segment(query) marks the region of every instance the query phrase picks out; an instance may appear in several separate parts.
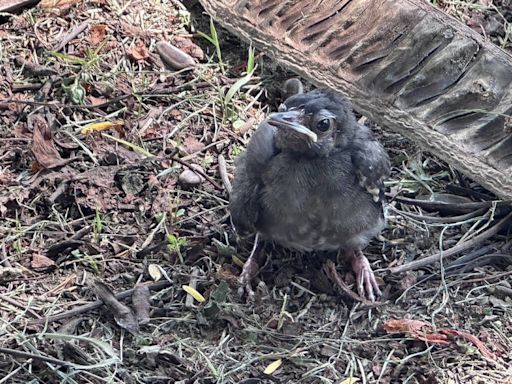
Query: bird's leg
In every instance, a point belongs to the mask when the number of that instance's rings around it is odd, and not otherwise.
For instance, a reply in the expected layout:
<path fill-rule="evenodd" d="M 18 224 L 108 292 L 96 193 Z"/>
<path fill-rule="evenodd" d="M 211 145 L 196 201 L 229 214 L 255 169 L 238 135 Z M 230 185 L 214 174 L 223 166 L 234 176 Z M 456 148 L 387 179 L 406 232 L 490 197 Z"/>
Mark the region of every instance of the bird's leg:
<path fill-rule="evenodd" d="M 254 292 L 252 289 L 250 282 L 255 277 L 259 270 L 262 260 L 262 246 L 259 242 L 259 234 L 256 234 L 254 244 L 248 259 L 244 264 L 242 271 L 239 277 L 239 281 L 241 285 L 241 293 L 239 289 L 239 293 L 243 294 L 244 288 L 249 298 L 254 297 Z"/>
<path fill-rule="evenodd" d="M 381 296 L 382 294 L 376 281 L 374 273 L 372 270 L 368 260 L 360 249 L 352 250 L 348 255 L 350 258 L 352 269 L 356 276 L 356 281 L 358 294 L 363 297 L 367 297 L 370 301 L 375 301 L 375 296 Z"/>

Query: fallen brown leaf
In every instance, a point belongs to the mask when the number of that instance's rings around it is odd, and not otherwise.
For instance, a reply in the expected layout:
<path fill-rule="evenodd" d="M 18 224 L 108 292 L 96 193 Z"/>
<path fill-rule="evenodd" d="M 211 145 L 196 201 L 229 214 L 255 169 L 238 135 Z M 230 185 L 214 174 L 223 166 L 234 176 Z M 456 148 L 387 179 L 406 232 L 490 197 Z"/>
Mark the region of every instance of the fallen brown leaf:
<path fill-rule="evenodd" d="M 202 49 L 188 38 L 181 36 L 175 36 L 173 39 L 173 44 L 184 52 L 190 55 L 190 56 L 199 60 L 204 60 L 204 53 Z"/>
<path fill-rule="evenodd" d="M 494 361 L 497 357 L 475 336 L 469 333 L 464 331 L 460 331 L 453 329 L 443 329 L 439 332 L 453 336 L 457 336 L 461 337 L 465 340 L 475 345 L 483 356 Z"/>
<path fill-rule="evenodd" d="M 135 46 L 127 50 L 128 57 L 133 60 L 138 61 L 142 61 L 148 59 L 150 55 L 148 50 L 142 41 L 138 41 Z"/>
<path fill-rule="evenodd" d="M 394 319 L 386 321 L 383 328 L 389 333 L 404 333 L 417 339 L 431 343 L 445 345 L 450 344 L 446 336 L 438 333 L 433 333 L 433 326 L 430 324 L 420 320 L 404 319 Z"/>
<path fill-rule="evenodd" d="M 124 126 L 124 122 L 120 120 L 116 120 L 118 121 L 106 121 L 94 123 L 89 124 L 81 129 L 81 133 L 85 135 L 90 134 L 94 132 L 98 132 L 107 130 L 112 129 L 116 129 L 116 130 L 120 129 Z"/>
<path fill-rule="evenodd" d="M 147 35 L 148 33 L 141 28 L 128 23 L 122 20 L 120 20 L 120 24 L 125 35 L 127 35 L 133 37 L 142 37 Z"/>
<path fill-rule="evenodd" d="M 89 35 L 89 40 L 91 44 L 95 46 L 102 42 L 104 39 L 106 35 L 107 30 L 107 26 L 103 24 L 98 24 L 91 27 Z"/>
<path fill-rule="evenodd" d="M 45 119 L 40 116 L 34 116 L 33 121 L 33 130 L 34 128 L 32 146 L 31 150 L 40 166 L 44 168 L 51 168 L 62 164 L 63 160 L 55 145 L 51 131 Z"/>
<path fill-rule="evenodd" d="M 139 330 L 139 324 L 134 314 L 130 308 L 118 300 L 114 295 L 114 294 L 107 285 L 99 281 L 95 281 L 93 284 L 94 289 L 99 299 L 102 300 L 105 305 L 113 316 L 117 324 L 131 333 L 136 334 Z"/>
<path fill-rule="evenodd" d="M 200 151 L 204 149 L 205 145 L 192 136 L 189 136 L 185 138 L 183 148 L 186 153 L 189 154 Z"/>
<path fill-rule="evenodd" d="M 433 344 L 447 345 L 451 343 L 447 336 L 456 336 L 461 337 L 465 340 L 475 345 L 483 356 L 488 359 L 495 360 L 495 355 L 475 336 L 467 332 L 453 329 L 442 328 L 435 332 L 432 325 L 423 321 L 408 319 L 393 319 L 385 322 L 384 329 L 389 333 L 405 333 L 417 339 Z"/>
<path fill-rule="evenodd" d="M 99 97 L 89 96 L 88 97 L 92 106 L 97 106 L 103 104 L 107 101 L 107 99 L 103 97 Z"/>
<path fill-rule="evenodd" d="M 43 270 L 55 266 L 55 262 L 51 259 L 45 256 L 38 253 L 34 253 L 32 257 L 31 266 L 34 270 Z"/>
<path fill-rule="evenodd" d="M 402 290 L 406 290 L 410 288 L 416 284 L 417 280 L 417 273 L 413 271 L 409 271 L 407 272 L 406 272 L 404 277 L 401 279 L 400 283 L 400 287 Z"/>

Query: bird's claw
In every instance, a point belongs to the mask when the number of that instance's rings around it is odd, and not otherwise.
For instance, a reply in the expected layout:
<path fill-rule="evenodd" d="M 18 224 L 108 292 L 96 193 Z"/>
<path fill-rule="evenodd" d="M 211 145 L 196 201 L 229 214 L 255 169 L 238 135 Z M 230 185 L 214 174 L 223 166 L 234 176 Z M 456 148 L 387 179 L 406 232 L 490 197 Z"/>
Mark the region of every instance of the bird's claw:
<path fill-rule="evenodd" d="M 250 272 L 248 267 L 247 269 L 245 264 L 243 270 L 239 278 L 240 287 L 238 289 L 238 294 L 241 298 L 245 294 L 247 295 L 247 299 L 250 301 L 254 300 L 255 294 L 254 290 L 253 290 L 250 282 L 252 278 L 252 277 L 249 272 Z"/>
<path fill-rule="evenodd" d="M 367 297 L 370 301 L 374 302 L 377 296 L 381 296 L 382 294 L 368 260 L 360 250 L 354 253 L 352 260 L 352 268 L 356 276 L 356 282 L 358 294 L 363 297 Z"/>

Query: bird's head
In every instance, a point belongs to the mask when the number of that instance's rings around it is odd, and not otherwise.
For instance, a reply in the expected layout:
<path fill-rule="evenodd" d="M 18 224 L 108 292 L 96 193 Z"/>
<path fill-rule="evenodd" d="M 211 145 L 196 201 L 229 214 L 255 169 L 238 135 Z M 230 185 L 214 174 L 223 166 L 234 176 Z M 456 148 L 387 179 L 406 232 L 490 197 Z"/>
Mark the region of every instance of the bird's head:
<path fill-rule="evenodd" d="M 309 157 L 318 157 L 327 156 L 335 147 L 344 147 L 354 135 L 356 126 L 355 118 L 347 101 L 342 97 L 328 90 L 317 90 L 306 93 L 294 95 L 287 99 L 279 108 L 279 112 L 270 114 L 267 123 L 277 128 L 276 145 L 280 150 L 290 152 Z"/>

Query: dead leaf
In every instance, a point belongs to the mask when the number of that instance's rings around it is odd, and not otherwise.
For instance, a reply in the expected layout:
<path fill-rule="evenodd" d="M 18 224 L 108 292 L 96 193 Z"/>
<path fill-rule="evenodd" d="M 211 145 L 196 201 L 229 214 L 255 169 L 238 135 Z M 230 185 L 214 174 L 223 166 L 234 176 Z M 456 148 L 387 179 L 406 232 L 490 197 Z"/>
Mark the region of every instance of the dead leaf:
<path fill-rule="evenodd" d="M 342 384 L 354 384 L 358 381 L 360 380 L 358 378 L 350 377 L 346 379 L 339 383 Z"/>
<path fill-rule="evenodd" d="M 437 344 L 446 345 L 450 343 L 447 335 L 461 337 L 465 340 L 474 344 L 479 350 L 482 355 L 486 358 L 494 360 L 496 357 L 477 337 L 464 331 L 444 328 L 438 330 L 438 333 L 433 333 L 433 328 L 431 324 L 419 320 L 403 319 L 399 319 L 395 320 L 388 320 L 384 325 L 384 329 L 389 333 L 405 333 L 417 339 L 433 344 Z"/>
<path fill-rule="evenodd" d="M 33 116 L 33 130 L 34 128 L 32 146 L 31 150 L 40 166 L 47 169 L 61 165 L 63 160 L 59 153 L 53 140 L 53 136 L 49 127 L 45 119 L 40 116 Z"/>
<path fill-rule="evenodd" d="M 156 264 L 149 264 L 148 267 L 148 272 L 151 277 L 154 281 L 157 281 L 161 279 L 162 277 L 162 273 L 160 267 Z"/>
<path fill-rule="evenodd" d="M 32 257 L 31 263 L 31 267 L 35 270 L 43 270 L 55 266 L 55 262 L 51 259 L 45 256 L 38 253 L 34 253 Z"/>
<path fill-rule="evenodd" d="M 188 285 L 182 285 L 182 289 L 194 298 L 194 299 L 200 303 L 202 303 L 206 301 L 206 300 L 203 295 L 199 293 L 196 289 Z"/>
<path fill-rule="evenodd" d="M 92 106 L 96 106 L 104 104 L 107 100 L 105 97 L 100 97 L 88 96 L 90 103 Z"/>
<path fill-rule="evenodd" d="M 235 129 L 236 133 L 240 135 L 243 135 L 249 131 L 254 125 L 256 121 L 256 118 L 252 117 L 246 121 L 237 129 Z"/>
<path fill-rule="evenodd" d="M 157 176 L 153 174 L 150 174 L 148 177 L 147 183 L 149 187 L 158 187 L 160 184 L 159 180 Z"/>
<path fill-rule="evenodd" d="M 128 23 L 122 20 L 120 20 L 120 24 L 125 35 L 133 37 L 143 37 L 147 35 L 148 33 L 141 28 Z"/>
<path fill-rule="evenodd" d="M 127 50 L 128 57 L 133 60 L 138 61 L 143 61 L 149 58 L 150 55 L 148 50 L 142 41 L 138 41 L 136 45 Z"/>
<path fill-rule="evenodd" d="M 270 375 L 274 373 L 282 364 L 282 359 L 279 359 L 274 361 L 267 366 L 264 371 L 264 374 Z"/>
<path fill-rule="evenodd" d="M 181 110 L 177 109 L 174 109 L 169 112 L 169 116 L 170 116 L 177 120 L 181 119 L 183 116 L 183 112 Z"/>
<path fill-rule="evenodd" d="M 183 145 L 183 149 L 187 154 L 191 154 L 200 151 L 206 146 L 194 137 L 193 136 L 189 136 L 185 138 Z"/>
<path fill-rule="evenodd" d="M 465 340 L 475 345 L 483 356 L 494 361 L 496 357 L 477 337 L 469 333 L 464 331 L 460 331 L 453 329 L 443 329 L 439 331 L 449 335 L 462 337 Z"/>
<path fill-rule="evenodd" d="M 236 255 L 232 255 L 232 261 L 233 263 L 241 268 L 243 268 L 243 267 L 245 263 L 239 258 Z"/>
<path fill-rule="evenodd" d="M 112 129 L 118 129 L 124 126 L 124 122 L 120 120 L 116 120 L 118 121 L 108 122 L 101 122 L 89 124 L 84 127 L 81 129 L 81 133 L 85 135 L 90 134 L 93 132 L 98 132 L 107 130 Z"/>
<path fill-rule="evenodd" d="M 93 286 L 98 297 L 105 305 L 113 316 L 117 324 L 131 333 L 134 334 L 138 333 L 139 329 L 139 324 L 134 314 L 130 308 L 118 300 L 107 285 L 99 281 L 93 282 Z"/>
<path fill-rule="evenodd" d="M 204 53 L 202 49 L 188 38 L 181 36 L 175 36 L 173 39 L 173 44 L 184 52 L 190 55 L 190 56 L 199 60 L 204 60 Z"/>
<path fill-rule="evenodd" d="M 8 169 L 6 168 L 1 168 L 0 166 L 0 186 L 4 187 L 11 184 L 14 184 L 16 177 L 16 175 Z"/>
<path fill-rule="evenodd" d="M 404 333 L 417 339 L 431 343 L 447 345 L 449 342 L 446 336 L 438 333 L 433 333 L 433 326 L 426 322 L 418 320 L 406 319 L 393 319 L 385 322 L 384 329 L 389 333 Z"/>
<path fill-rule="evenodd" d="M 18 205 L 24 203 L 29 197 L 31 192 L 30 188 L 23 187 L 19 186 L 9 187 L 7 189 L 5 185 L 1 187 L 5 193 L 4 195 L 0 195 L 0 217 L 4 217 L 11 211 L 7 207 L 13 205 L 10 203 L 14 202 Z"/>
<path fill-rule="evenodd" d="M 400 287 L 402 290 L 406 290 L 410 288 L 416 284 L 417 280 L 417 273 L 413 271 L 409 271 L 407 272 L 406 272 L 404 277 L 401 279 L 400 283 Z"/>
<path fill-rule="evenodd" d="M 96 46 L 102 42 L 105 38 L 107 31 L 107 26 L 103 24 L 97 24 L 93 26 L 92 26 L 89 33 L 89 40 L 91 44 L 91 45 Z"/>

